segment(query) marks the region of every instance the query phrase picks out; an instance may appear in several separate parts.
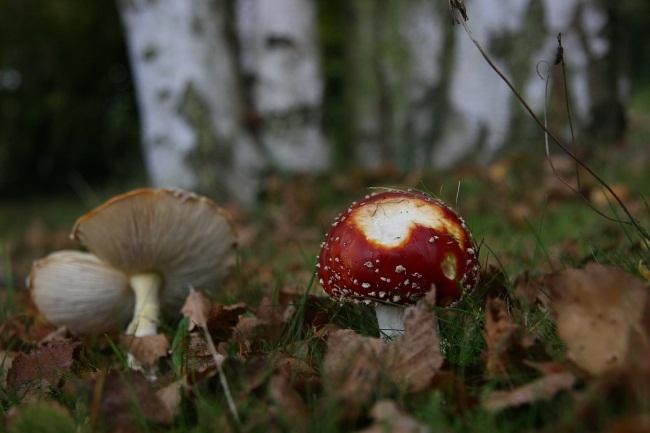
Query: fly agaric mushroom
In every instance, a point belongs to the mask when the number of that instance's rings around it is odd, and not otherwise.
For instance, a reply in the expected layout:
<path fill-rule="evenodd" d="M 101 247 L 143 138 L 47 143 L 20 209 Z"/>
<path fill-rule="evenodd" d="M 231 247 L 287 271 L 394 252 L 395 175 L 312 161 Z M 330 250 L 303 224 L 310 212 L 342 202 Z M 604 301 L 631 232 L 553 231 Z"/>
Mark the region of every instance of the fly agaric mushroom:
<path fill-rule="evenodd" d="M 367 196 L 360 202 L 353 202 L 346 212 L 336 218 L 323 243 L 317 266 L 319 281 L 327 293 L 335 299 L 374 304 L 380 330 L 389 338 L 403 333 L 403 306 L 414 303 L 435 286 L 438 304 L 445 305 L 459 299 L 464 291 L 470 289 L 477 283 L 480 270 L 476 250 L 469 231 L 463 220 L 446 204 L 423 193 L 392 190 Z"/>
<path fill-rule="evenodd" d="M 234 263 L 235 233 L 224 210 L 207 198 L 185 191 L 173 189 L 151 189 L 146 188 L 132 191 L 115 197 L 78 219 L 70 237 L 78 240 L 98 258 L 92 273 L 94 278 L 85 284 L 78 271 L 89 267 L 71 257 L 69 262 L 47 258 L 34 266 L 31 279 L 33 297 L 41 312 L 53 323 L 66 326 L 70 329 L 87 332 L 88 314 L 79 308 L 78 297 L 82 291 L 88 309 L 98 309 L 108 296 L 107 292 L 117 293 L 117 273 L 124 279 L 119 281 L 125 291 L 122 304 L 115 302 L 105 306 L 117 317 L 128 311 L 132 318 L 126 332 L 138 337 L 156 334 L 162 308 L 175 313 L 185 299 L 191 287 L 198 289 L 212 289 L 224 280 Z M 92 330 L 113 330 L 118 320 L 109 320 Z M 66 303 L 68 310 L 62 312 Z"/>

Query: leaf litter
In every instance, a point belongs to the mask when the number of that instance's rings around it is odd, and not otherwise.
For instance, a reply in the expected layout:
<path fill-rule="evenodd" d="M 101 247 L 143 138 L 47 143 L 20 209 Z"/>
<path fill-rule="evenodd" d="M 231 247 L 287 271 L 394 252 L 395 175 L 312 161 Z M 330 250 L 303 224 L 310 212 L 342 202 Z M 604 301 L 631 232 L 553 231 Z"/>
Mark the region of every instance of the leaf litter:
<path fill-rule="evenodd" d="M 12 398 L 23 398 L 6 417 L 8 421 L 30 410 L 35 395 L 53 416 L 76 423 L 85 404 L 89 409 L 89 425 L 107 431 L 138 431 L 195 428 L 201 407 L 207 406 L 214 417 L 213 428 L 222 431 L 343 431 L 399 433 L 437 431 L 420 405 L 432 395 L 439 396 L 437 408 L 449 422 L 471 423 L 471 417 L 486 412 L 500 421 L 523 411 L 524 406 L 552 407 L 558 402 L 571 401 L 576 412 L 574 423 L 597 419 L 603 397 L 650 390 L 650 372 L 647 334 L 650 324 L 646 283 L 620 269 L 593 264 L 548 275 L 537 275 L 534 269 L 513 281 L 498 270 L 487 271 L 482 285 L 461 304 L 442 309 L 435 306 L 433 295 L 407 310 L 405 336 L 391 341 L 381 340 L 372 326 L 355 324 L 347 315 L 352 309 L 356 318 L 367 320 L 370 312 L 363 306 L 342 306 L 306 292 L 305 274 L 278 285 L 273 267 L 265 263 L 247 268 L 238 284 L 245 285 L 255 281 L 262 285 L 261 298 L 231 296 L 227 299 L 246 299 L 248 303 L 221 304 L 192 291 L 182 312 L 191 326 L 176 331 L 179 341 L 171 349 L 174 331 L 142 339 L 116 336 L 120 343 L 116 349 L 104 343 L 114 337 L 97 339 L 51 334 L 57 329 L 43 322 L 32 309 L 3 321 L 0 351 L 5 355 L 6 392 L 0 393 L 4 405 Z M 274 243 L 290 235 L 292 226 L 317 217 L 308 186 L 292 192 L 310 208 L 287 223 L 281 205 L 292 197 L 281 196 L 272 222 L 282 229 L 273 233 Z M 482 346 L 466 365 L 449 355 L 450 348 L 474 344 L 449 333 L 455 325 L 476 324 Z M 113 356 L 119 350 L 132 352 L 141 362 L 157 367 L 160 373 L 153 382 L 138 372 L 130 372 Z M 646 425 L 637 413 L 622 413 L 619 422 L 593 427 L 592 431 L 630 431 L 631 426 Z M 216 369 L 221 363 L 241 422 L 236 422 L 228 407 Z M 549 351 L 547 340 L 555 337 L 566 349 L 559 354 Z M 546 419 L 546 430 L 563 431 L 561 420 Z M 251 246 L 268 230 L 250 230 Z M 527 220 L 536 210 L 522 207 L 518 219 Z M 299 236 L 313 240 L 320 236 L 312 227 Z M 297 258 L 287 266 L 298 273 L 305 265 Z M 551 328 L 543 328 L 531 318 L 547 317 Z M 647 280 L 647 260 L 638 265 L 638 273 Z M 508 176 L 501 168 L 493 176 Z M 48 404 L 56 396 L 62 403 Z M 572 257 L 583 260 L 577 251 Z"/>
<path fill-rule="evenodd" d="M 433 379 L 442 366 L 444 359 L 441 353 L 435 314 L 435 289 L 415 305 L 405 310 L 405 335 L 390 341 L 379 338 L 362 336 L 351 330 L 336 330 L 328 336 L 327 349 L 323 366 L 323 376 L 330 394 L 341 403 L 350 417 L 355 418 L 360 411 L 370 403 L 377 392 L 381 393 L 381 386 L 395 385 L 407 393 L 421 392 L 430 387 Z"/>
<path fill-rule="evenodd" d="M 548 278 L 551 299 L 550 304 L 555 316 L 558 334 L 567 346 L 567 357 L 579 367 L 593 375 L 600 375 L 625 368 L 628 364 L 632 348 L 631 342 L 636 333 L 642 344 L 648 345 L 648 329 L 644 329 L 641 322 L 648 300 L 648 288 L 644 282 L 620 269 L 592 263 L 581 269 L 570 269 Z"/>

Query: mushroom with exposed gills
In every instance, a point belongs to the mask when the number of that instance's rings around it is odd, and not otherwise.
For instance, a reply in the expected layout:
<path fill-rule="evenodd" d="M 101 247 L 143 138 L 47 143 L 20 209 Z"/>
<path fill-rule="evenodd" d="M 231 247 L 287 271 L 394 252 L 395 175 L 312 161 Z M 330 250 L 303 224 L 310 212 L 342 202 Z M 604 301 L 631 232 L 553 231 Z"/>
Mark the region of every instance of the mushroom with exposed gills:
<path fill-rule="evenodd" d="M 480 269 L 475 245 L 464 221 L 445 203 L 420 192 L 391 190 L 366 196 L 361 202 L 353 202 L 347 211 L 337 217 L 323 242 L 317 266 L 320 283 L 329 295 L 338 300 L 374 304 L 380 331 L 388 338 L 403 334 L 403 318 L 404 306 L 414 303 L 435 286 L 437 304 L 446 305 L 459 299 L 464 291 L 471 289 L 477 283 Z"/>
<path fill-rule="evenodd" d="M 117 281 L 116 275 L 122 275 L 119 280 L 125 301 L 111 306 L 114 315 L 122 317 L 125 311 L 132 316 L 126 332 L 139 337 L 157 334 L 161 311 L 177 312 L 191 288 L 207 290 L 217 287 L 225 278 L 234 264 L 236 240 L 234 231 L 226 212 L 209 199 L 189 192 L 173 189 L 151 189 L 146 188 L 132 191 L 115 197 L 78 219 L 70 236 L 80 241 L 97 259 L 96 268 L 106 269 L 103 276 L 96 270 L 99 280 L 94 280 L 85 285 L 77 273 L 79 266 L 62 267 L 61 260 L 43 259 L 52 269 L 37 262 L 34 267 L 31 286 L 35 303 L 47 318 L 54 323 L 85 331 L 77 322 L 88 319 L 87 315 L 76 306 L 71 285 L 86 293 L 97 293 L 96 302 L 101 303 L 106 296 L 108 274 Z M 60 310 L 67 300 L 70 307 L 66 313 L 53 314 L 52 306 L 57 305 Z M 105 323 L 105 330 L 113 329 L 118 320 L 114 319 Z M 58 276 L 58 280 L 48 280 L 50 274 Z M 41 268 L 49 269 L 49 274 L 43 274 Z M 112 281 L 110 290 L 115 290 L 116 283 Z M 88 304 L 92 303 L 88 294 Z"/>

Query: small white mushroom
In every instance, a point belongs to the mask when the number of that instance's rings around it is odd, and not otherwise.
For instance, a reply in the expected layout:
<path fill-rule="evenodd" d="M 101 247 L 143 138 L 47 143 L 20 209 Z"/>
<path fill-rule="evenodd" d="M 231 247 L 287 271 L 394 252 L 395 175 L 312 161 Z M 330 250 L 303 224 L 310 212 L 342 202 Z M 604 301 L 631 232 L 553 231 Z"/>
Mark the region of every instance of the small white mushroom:
<path fill-rule="evenodd" d="M 93 255 L 93 259 L 68 252 L 61 256 L 56 253 L 34 265 L 31 288 L 36 304 L 49 321 L 82 332 L 101 332 L 115 329 L 125 315 L 133 317 L 125 332 L 138 336 L 156 335 L 162 309 L 176 314 L 191 288 L 209 290 L 219 287 L 235 262 L 234 250 L 236 243 L 234 231 L 224 211 L 208 198 L 177 189 L 139 189 L 116 197 L 81 217 L 74 226 L 71 237 L 80 241 Z M 104 324 L 100 326 L 99 319 L 79 310 L 79 298 L 89 311 L 106 311 Z M 120 285 L 121 302 L 106 302 L 117 299 L 117 281 Z M 88 276 L 83 279 L 78 276 L 81 269 Z M 69 311 L 62 312 L 66 303 Z"/>
<path fill-rule="evenodd" d="M 128 277 L 100 260 L 92 254 L 83 252 L 66 250 L 53 253 L 34 263 L 28 280 L 33 301 L 45 317 L 52 323 L 65 326 L 74 333 L 99 333 L 118 329 L 127 324 L 133 313 L 134 293 L 130 290 Z"/>

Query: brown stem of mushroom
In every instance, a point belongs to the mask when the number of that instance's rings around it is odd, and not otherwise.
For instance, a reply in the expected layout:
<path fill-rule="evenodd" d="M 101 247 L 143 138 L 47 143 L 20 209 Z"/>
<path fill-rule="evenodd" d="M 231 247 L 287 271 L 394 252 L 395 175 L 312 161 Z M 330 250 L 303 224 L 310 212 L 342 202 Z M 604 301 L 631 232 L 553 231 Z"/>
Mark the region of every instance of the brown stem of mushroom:
<path fill-rule="evenodd" d="M 404 313 L 405 309 L 403 306 L 378 303 L 375 307 L 375 311 L 380 332 L 383 337 L 387 339 L 392 339 L 400 336 L 404 334 Z"/>
<path fill-rule="evenodd" d="M 157 334 L 157 326 L 159 321 L 160 311 L 159 291 L 161 284 L 161 277 L 155 273 L 144 273 L 131 276 L 130 280 L 130 284 L 135 296 L 135 305 L 133 318 L 127 328 L 126 333 L 137 337 L 148 336 Z"/>

